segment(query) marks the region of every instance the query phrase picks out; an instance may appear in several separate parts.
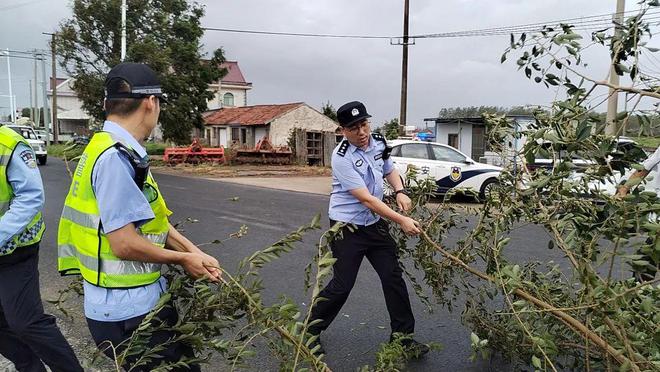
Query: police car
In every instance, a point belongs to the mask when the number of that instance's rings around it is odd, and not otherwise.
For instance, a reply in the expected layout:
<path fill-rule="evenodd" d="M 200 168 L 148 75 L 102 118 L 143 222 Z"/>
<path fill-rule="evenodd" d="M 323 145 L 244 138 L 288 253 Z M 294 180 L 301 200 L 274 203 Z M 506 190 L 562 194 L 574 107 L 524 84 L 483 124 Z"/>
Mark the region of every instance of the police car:
<path fill-rule="evenodd" d="M 627 180 L 634 170 L 624 161 L 624 155 L 627 155 L 628 161 L 642 161 L 649 155 L 635 141 L 630 138 L 622 136 L 616 139 L 616 149 L 611 153 L 605 159 L 614 170 L 612 176 L 601 180 L 591 180 L 587 183 L 589 191 L 595 194 L 602 193 L 606 195 L 613 195 L 617 193 L 617 188 Z M 566 150 L 548 141 L 541 145 L 546 149 L 546 154 L 553 154 L 553 158 L 537 156 L 532 163 L 527 163 L 526 166 L 529 171 L 534 171 L 540 169 L 545 169 L 549 171 L 555 166 L 555 159 L 562 159 L 568 156 Z M 584 176 L 585 171 L 598 165 L 595 161 L 582 158 L 578 155 L 572 153 L 570 161 L 575 168 L 570 174 L 568 179 L 572 181 L 579 182 Z M 622 175 L 621 168 L 626 168 Z M 584 194 L 585 197 L 591 197 L 590 195 Z M 525 181 L 522 186 L 525 187 Z"/>
<path fill-rule="evenodd" d="M 34 151 L 39 165 L 45 165 L 47 161 L 47 152 L 45 142 L 40 139 L 39 138 L 32 127 L 29 126 L 19 125 L 12 123 L 2 123 L 0 125 L 5 126 L 13 130 L 17 133 L 24 137 L 30 145 Z"/>
<path fill-rule="evenodd" d="M 391 157 L 395 167 L 404 178 L 409 166 L 415 166 L 420 177 L 426 176 L 434 179 L 438 187 L 437 191 L 442 194 L 453 188 L 467 188 L 478 192 L 483 200 L 498 184 L 498 178 L 502 168 L 495 166 L 476 162 L 471 158 L 450 146 L 438 143 L 407 140 L 392 140 L 387 143 L 392 147 Z"/>

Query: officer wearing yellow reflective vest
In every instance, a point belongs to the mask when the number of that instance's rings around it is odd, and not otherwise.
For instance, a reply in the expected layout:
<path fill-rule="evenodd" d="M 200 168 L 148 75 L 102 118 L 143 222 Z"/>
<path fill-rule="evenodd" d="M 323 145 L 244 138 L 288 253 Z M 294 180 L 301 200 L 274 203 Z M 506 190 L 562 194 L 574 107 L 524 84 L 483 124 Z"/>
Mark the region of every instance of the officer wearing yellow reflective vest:
<path fill-rule="evenodd" d="M 62 335 L 55 322 L 55 318 L 44 313 L 39 287 L 38 261 L 39 245 L 45 229 L 41 211 L 43 207 L 44 197 L 43 186 L 32 149 L 24 138 L 8 127 L 0 127 L 0 279 L 0 349 L 0 353 L 12 362 L 18 371 L 46 371 L 44 363 L 48 365 L 52 371 L 83 371 L 72 349 Z"/>
<path fill-rule="evenodd" d="M 174 228 L 167 219 L 170 214 L 159 188 L 149 171 L 148 160 L 143 141 L 150 136 L 158 121 L 161 103 L 165 100 L 157 75 L 145 64 L 123 63 L 116 66 L 109 72 L 105 82 L 105 109 L 107 118 L 102 131 L 95 134 L 84 151 L 77 165 L 61 216 L 58 234 L 58 267 L 62 274 L 80 274 L 83 278 L 85 316 L 92 336 L 99 347 L 110 359 L 114 357 L 113 350 L 107 347 L 108 341 L 122 351 L 123 341 L 129 339 L 146 315 L 157 304 L 167 285 L 166 280 L 160 275 L 161 264 L 180 264 L 191 276 L 216 281 L 220 279 L 219 261 L 203 252 Z M 140 355 L 131 355 L 124 360 L 124 367 L 147 371 L 162 363 L 175 363 L 184 358 L 195 357 L 189 345 L 174 343 L 158 353 L 159 358 L 144 365 L 134 366 Z M 157 319 L 172 326 L 178 319 L 176 312 L 169 306 L 157 314 Z M 159 331 L 153 333 L 148 346 L 158 345 L 173 337 L 173 332 Z M 199 371 L 199 366 L 193 363 L 188 370 Z"/>

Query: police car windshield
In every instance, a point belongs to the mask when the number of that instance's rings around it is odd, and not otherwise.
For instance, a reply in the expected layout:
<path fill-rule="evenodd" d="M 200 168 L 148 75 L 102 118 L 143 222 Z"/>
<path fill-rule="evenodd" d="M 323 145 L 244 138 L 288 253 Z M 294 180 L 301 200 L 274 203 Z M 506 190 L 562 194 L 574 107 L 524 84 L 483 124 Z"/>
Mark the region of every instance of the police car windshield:
<path fill-rule="evenodd" d="M 28 128 L 14 127 L 9 127 L 14 131 L 22 136 L 26 139 L 30 139 L 37 140 L 39 139 L 36 135 L 32 129 Z"/>

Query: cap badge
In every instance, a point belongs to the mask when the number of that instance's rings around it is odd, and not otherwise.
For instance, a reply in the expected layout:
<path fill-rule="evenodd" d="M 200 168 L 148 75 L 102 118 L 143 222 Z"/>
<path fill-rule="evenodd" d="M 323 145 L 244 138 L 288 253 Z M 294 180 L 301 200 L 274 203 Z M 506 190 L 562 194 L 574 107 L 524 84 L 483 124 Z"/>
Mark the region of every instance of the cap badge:
<path fill-rule="evenodd" d="M 359 110 L 357 108 L 353 108 L 351 112 L 352 116 L 358 116 L 359 114 Z"/>

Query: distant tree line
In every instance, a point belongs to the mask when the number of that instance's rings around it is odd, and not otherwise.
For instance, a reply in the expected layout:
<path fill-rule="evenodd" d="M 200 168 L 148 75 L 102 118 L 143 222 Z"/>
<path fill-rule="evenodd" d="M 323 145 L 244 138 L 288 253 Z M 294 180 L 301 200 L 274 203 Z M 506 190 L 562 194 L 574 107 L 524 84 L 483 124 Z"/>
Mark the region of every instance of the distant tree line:
<path fill-rule="evenodd" d="M 535 112 L 542 111 L 546 111 L 540 107 L 530 106 L 514 106 L 510 107 L 488 106 L 468 106 L 464 107 L 453 107 L 443 108 L 439 111 L 438 118 L 457 118 L 480 117 L 484 114 L 511 115 L 528 115 L 533 116 Z M 660 136 L 660 113 L 656 112 L 647 115 L 647 117 L 641 120 L 639 116 L 635 115 L 631 116 L 628 120 L 625 135 L 630 136 Z M 596 131 L 603 129 L 606 121 L 606 113 L 602 112 L 595 112 L 590 115 L 600 124 L 595 127 Z M 626 114 L 620 113 L 620 117 Z"/>

